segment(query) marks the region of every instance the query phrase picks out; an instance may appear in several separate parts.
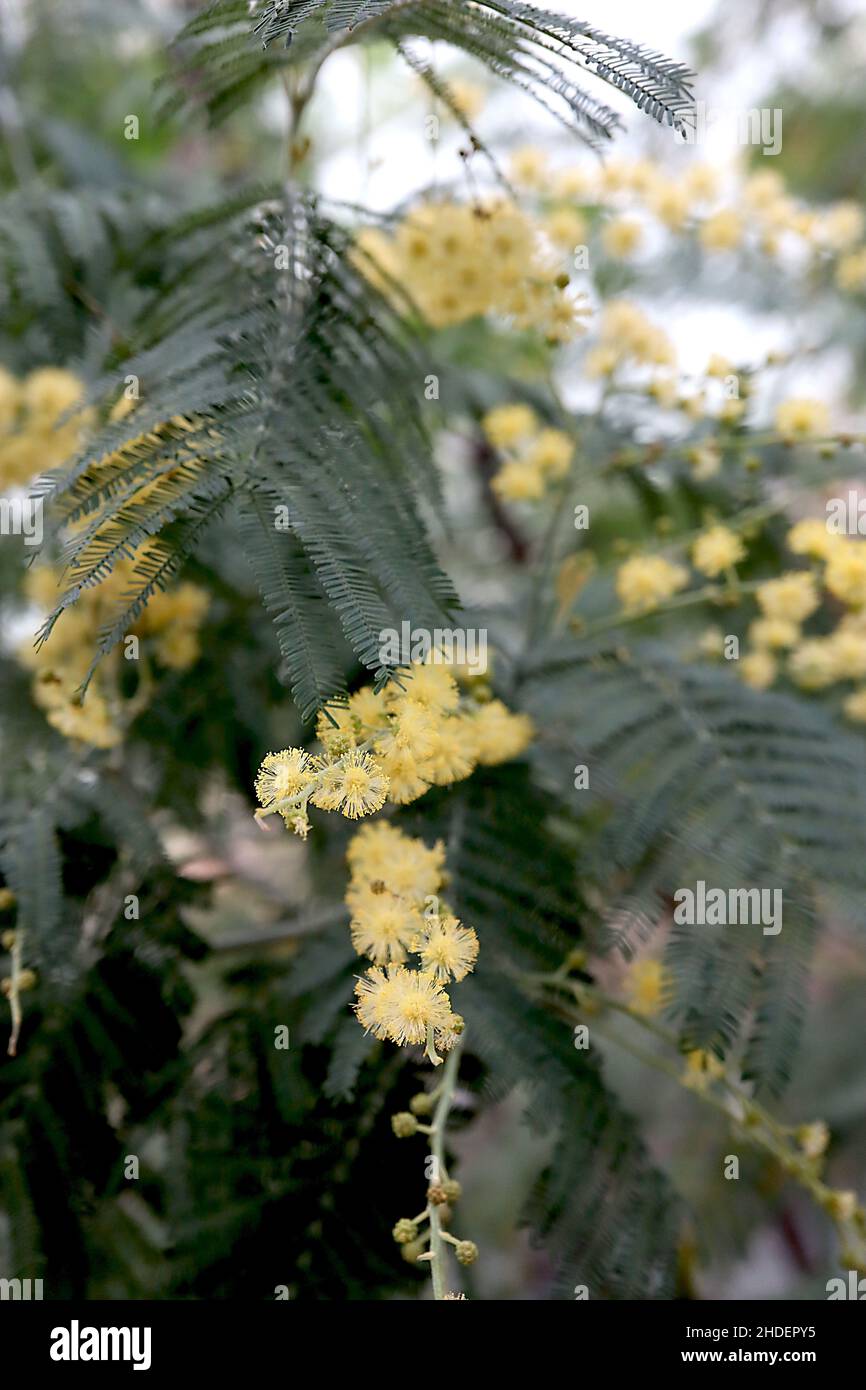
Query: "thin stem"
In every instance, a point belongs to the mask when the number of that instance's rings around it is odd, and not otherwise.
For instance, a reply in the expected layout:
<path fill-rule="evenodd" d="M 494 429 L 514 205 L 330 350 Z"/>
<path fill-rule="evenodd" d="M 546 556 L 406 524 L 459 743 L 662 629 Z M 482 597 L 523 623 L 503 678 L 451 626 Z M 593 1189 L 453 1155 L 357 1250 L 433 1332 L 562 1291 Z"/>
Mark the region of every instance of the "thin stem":
<path fill-rule="evenodd" d="M 430 1130 L 432 1137 L 432 1153 L 434 1160 L 433 1181 L 442 1182 L 446 1176 L 444 1152 L 444 1133 L 454 1094 L 462 1045 L 458 1043 L 450 1053 L 446 1062 L 440 1085 L 440 1093 Z M 444 1245 L 439 1207 L 431 1202 L 427 1208 L 430 1224 L 430 1262 L 434 1301 L 443 1301 L 447 1292 L 444 1279 Z"/>

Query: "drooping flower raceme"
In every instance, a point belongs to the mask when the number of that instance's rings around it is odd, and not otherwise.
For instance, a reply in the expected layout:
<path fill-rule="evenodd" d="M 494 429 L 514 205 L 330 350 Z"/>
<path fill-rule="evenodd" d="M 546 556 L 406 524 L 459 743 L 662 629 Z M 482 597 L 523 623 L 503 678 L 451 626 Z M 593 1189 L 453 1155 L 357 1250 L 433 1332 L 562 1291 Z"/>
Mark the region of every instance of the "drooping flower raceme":
<path fill-rule="evenodd" d="M 475 930 L 462 924 L 437 896 L 444 878 L 444 848 L 440 841 L 431 848 L 384 821 L 361 828 L 350 843 L 347 856 L 351 875 L 346 900 L 352 914 L 350 927 L 354 949 L 374 963 L 357 982 L 355 1010 L 364 1030 L 400 1045 L 422 1045 L 433 1064 L 440 1062 L 439 1052 L 451 1050 L 463 1030 L 462 1018 L 452 1011 L 446 984 L 463 980 L 474 967 L 479 947 Z"/>

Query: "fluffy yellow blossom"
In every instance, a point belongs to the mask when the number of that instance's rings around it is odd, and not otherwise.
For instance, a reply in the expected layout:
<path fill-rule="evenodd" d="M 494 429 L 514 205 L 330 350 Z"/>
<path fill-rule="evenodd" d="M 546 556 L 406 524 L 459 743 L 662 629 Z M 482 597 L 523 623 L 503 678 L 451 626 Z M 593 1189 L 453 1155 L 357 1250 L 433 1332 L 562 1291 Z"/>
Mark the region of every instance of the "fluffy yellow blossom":
<path fill-rule="evenodd" d="M 848 538 L 834 538 L 834 543 L 824 574 L 824 581 L 829 592 L 848 606 L 858 608 L 866 604 L 866 544 Z"/>
<path fill-rule="evenodd" d="M 504 500 L 513 502 L 538 501 L 543 497 L 545 490 L 545 479 L 541 470 L 525 459 L 513 459 L 505 462 L 492 480 L 491 486 L 496 494 Z"/>
<path fill-rule="evenodd" d="M 690 210 L 691 199 L 688 190 L 681 184 L 659 178 L 650 193 L 648 199 L 648 207 L 660 221 L 671 230 L 679 230 L 685 222 Z"/>
<path fill-rule="evenodd" d="M 481 422 L 483 431 L 491 444 L 497 448 L 513 448 L 528 439 L 537 428 L 537 417 L 531 407 L 520 402 L 496 407 L 485 414 Z"/>
<path fill-rule="evenodd" d="M 289 748 L 276 753 L 268 754 L 263 761 L 257 775 L 255 787 L 258 798 L 264 809 L 279 811 L 285 802 L 293 801 L 311 785 L 313 777 L 309 755 L 301 748 Z"/>
<path fill-rule="evenodd" d="M 786 538 L 788 548 L 795 554 L 807 556 L 814 559 L 824 560 L 828 559 L 836 539 L 828 530 L 825 520 L 810 518 L 797 523 L 791 528 Z"/>
<path fill-rule="evenodd" d="M 739 673 L 743 681 L 754 689 L 761 690 L 769 688 L 775 681 L 778 671 L 777 663 L 768 650 L 764 649 L 759 649 L 747 653 L 739 662 Z"/>
<path fill-rule="evenodd" d="M 370 753 L 356 749 L 350 751 L 342 758 L 342 777 L 343 799 L 339 809 L 347 818 L 358 819 L 379 810 L 385 802 L 389 784 L 387 777 Z"/>
<path fill-rule="evenodd" d="M 19 664 L 34 672 L 32 695 L 50 724 L 67 737 L 101 749 L 119 745 L 131 717 L 144 704 L 142 684 L 128 701 L 121 694 L 122 651 L 116 647 L 97 667 L 87 694 L 80 700 L 79 689 L 89 669 L 100 632 L 134 579 L 135 566 L 144 556 L 143 546 L 133 557 L 118 560 L 113 570 L 99 585 L 82 591 L 75 604 L 64 612 L 47 641 L 39 648 L 28 642 L 16 653 Z M 195 584 L 185 584 L 154 594 L 128 633 L 149 643 L 147 649 L 161 667 L 178 670 L 188 669 L 199 656 L 198 630 L 209 605 L 209 596 Z M 62 593 L 61 573 L 48 565 L 30 569 L 24 583 L 24 594 L 44 612 L 53 607 Z"/>
<path fill-rule="evenodd" d="M 742 240 L 743 232 L 743 222 L 739 213 L 733 209 L 722 209 L 709 216 L 700 226 L 698 235 L 702 246 L 709 251 L 723 251 L 736 249 Z"/>
<path fill-rule="evenodd" d="M 365 955 L 378 965 L 405 962 L 409 950 L 417 940 L 422 926 L 421 914 L 416 904 L 392 893 L 383 887 L 378 891 L 370 887 L 353 898 L 353 916 L 349 926 L 353 945 L 358 955 Z"/>
<path fill-rule="evenodd" d="M 380 821 L 362 826 L 353 837 L 347 852 L 353 883 L 361 885 L 382 882 L 390 892 L 422 903 L 437 891 L 443 876 L 445 852 L 441 841 L 428 848 L 421 840 L 408 837 L 389 822 Z"/>
<path fill-rule="evenodd" d="M 672 366 L 675 362 L 675 355 L 672 343 L 666 333 L 651 322 L 638 307 L 626 300 L 611 300 L 603 310 L 601 322 L 601 335 L 602 345 L 614 349 L 622 358 L 631 359 L 644 364 L 658 366 Z"/>
<path fill-rule="evenodd" d="M 846 627 L 842 622 L 829 637 L 836 676 L 839 680 L 860 680 L 866 677 L 866 632 L 853 627 Z"/>
<path fill-rule="evenodd" d="M 537 147 L 527 145 L 519 148 L 513 152 L 509 162 L 509 171 L 514 182 L 526 188 L 538 189 L 544 185 L 548 175 L 548 158 L 545 152 Z"/>
<path fill-rule="evenodd" d="M 822 436 L 828 434 L 830 423 L 829 410 L 825 403 L 813 399 L 803 398 L 792 398 L 780 404 L 776 411 L 775 422 L 779 433 L 786 438 L 805 438 Z"/>
<path fill-rule="evenodd" d="M 477 935 L 473 929 L 465 927 L 448 912 L 427 919 L 417 947 L 421 968 L 438 981 L 461 981 L 472 969 L 478 954 L 479 946 Z"/>
<path fill-rule="evenodd" d="M 717 195 L 719 179 L 716 170 L 712 165 L 702 162 L 691 165 L 685 173 L 684 184 L 689 197 L 700 202 L 713 200 Z"/>
<path fill-rule="evenodd" d="M 566 475 L 573 452 L 573 442 L 569 435 L 562 431 L 552 428 L 541 429 L 524 454 L 525 463 L 530 467 L 537 469 L 543 478 L 558 479 Z"/>
<path fill-rule="evenodd" d="M 625 998 L 633 1012 L 645 1017 L 652 1017 L 660 1013 L 665 1004 L 666 986 L 665 974 L 661 961 L 654 959 L 645 959 L 633 963 L 627 972 L 624 983 Z"/>
<path fill-rule="evenodd" d="M 710 578 L 714 578 L 730 569 L 745 558 L 745 549 L 739 537 L 727 527 L 715 524 L 697 538 L 692 548 L 692 562 L 697 570 Z"/>
<path fill-rule="evenodd" d="M 823 244 L 837 251 L 848 250 L 862 238 L 864 230 L 864 211 L 858 204 L 851 201 L 843 201 L 832 206 L 819 218 L 819 235 Z"/>
<path fill-rule="evenodd" d="M 601 235 L 601 244 L 606 254 L 615 259 L 627 259 L 640 249 L 643 239 L 643 231 L 640 223 L 634 219 L 622 217 L 612 219 L 604 225 Z"/>
<path fill-rule="evenodd" d="M 629 612 L 649 612 L 688 585 L 688 572 L 684 567 L 656 555 L 634 556 L 624 562 L 618 569 L 616 577 L 616 592 L 622 606 Z"/>
<path fill-rule="evenodd" d="M 588 231 L 586 220 L 576 210 L 566 207 L 561 207 L 550 213 L 543 223 L 543 229 L 555 246 L 564 251 L 571 253 L 578 247 L 585 244 Z"/>
<path fill-rule="evenodd" d="M 761 618 L 751 623 L 748 632 L 749 641 L 756 648 L 774 650 L 789 648 L 796 644 L 800 637 L 800 628 L 797 623 L 777 618 Z"/>
<path fill-rule="evenodd" d="M 788 668 L 791 679 L 803 689 L 813 691 L 825 688 L 837 680 L 836 659 L 831 640 L 827 638 L 812 638 L 804 641 L 795 648 L 789 657 Z"/>
<path fill-rule="evenodd" d="M 514 714 L 499 700 L 493 700 L 479 706 L 472 717 L 472 730 L 475 743 L 477 761 L 483 765 L 496 765 L 517 757 L 528 747 L 534 736 L 534 727 L 530 718 L 524 714 Z"/>
<path fill-rule="evenodd" d="M 756 598 L 764 616 L 800 624 L 815 611 L 819 603 L 819 597 L 813 575 L 806 571 L 791 571 L 761 585 L 756 592 Z"/>

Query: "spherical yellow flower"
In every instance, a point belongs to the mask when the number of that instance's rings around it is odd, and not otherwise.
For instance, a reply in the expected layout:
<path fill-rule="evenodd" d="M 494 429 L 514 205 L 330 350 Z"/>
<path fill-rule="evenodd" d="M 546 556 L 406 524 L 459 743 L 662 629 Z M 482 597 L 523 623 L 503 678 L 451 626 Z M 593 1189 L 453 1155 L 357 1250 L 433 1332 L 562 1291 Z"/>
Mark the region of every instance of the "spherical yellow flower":
<path fill-rule="evenodd" d="M 354 749 L 343 755 L 342 765 L 344 800 L 340 808 L 344 816 L 350 819 L 358 819 L 379 810 L 385 802 L 389 786 L 389 779 L 379 764 L 368 752 Z"/>
<path fill-rule="evenodd" d="M 418 952 L 423 970 L 431 975 L 438 981 L 446 981 L 452 978 L 459 982 L 472 970 L 478 955 L 479 945 L 477 935 L 473 929 L 465 927 L 449 913 L 426 919 L 422 936 L 418 946 Z"/>
<path fill-rule="evenodd" d="M 441 881 L 444 868 L 445 850 L 441 841 L 428 848 L 421 840 L 407 836 L 384 820 L 360 828 L 349 844 L 347 856 L 354 882 L 362 886 L 381 881 L 394 894 L 420 902 L 436 893 Z"/>
<path fill-rule="evenodd" d="M 853 246 L 861 239 L 864 229 L 864 211 L 857 203 L 850 201 L 843 201 L 833 205 L 819 218 L 819 232 L 822 243 L 834 250 L 846 250 Z"/>
<path fill-rule="evenodd" d="M 427 1041 L 429 1031 L 447 1028 L 451 1015 L 450 999 L 444 989 L 433 977 L 423 972 L 410 970 L 402 966 L 394 966 L 391 970 L 385 984 L 376 981 L 380 995 L 384 990 L 385 1000 L 382 1025 L 388 1038 L 400 1045 L 417 1045 Z M 375 1000 L 367 1003 L 367 1009 L 372 1013 L 376 1007 Z"/>
<path fill-rule="evenodd" d="M 289 748 L 266 756 L 261 765 L 255 784 L 256 794 L 262 806 L 267 810 L 280 809 L 280 803 L 294 799 L 311 786 L 313 779 L 309 755 L 301 748 Z"/>
<path fill-rule="evenodd" d="M 493 478 L 491 485 L 495 493 L 505 501 L 518 502 L 539 500 L 545 493 L 545 477 L 541 470 L 525 458 L 507 460 Z"/>
<path fill-rule="evenodd" d="M 81 399 L 85 385 L 72 373 L 62 368 L 46 367 L 32 371 L 24 381 L 21 392 L 22 401 L 25 409 L 40 427 L 49 428 L 66 412 L 72 409 Z"/>
<path fill-rule="evenodd" d="M 849 606 L 858 608 L 866 604 L 866 544 L 844 538 L 835 538 L 835 542 L 825 570 L 824 581 L 829 592 Z"/>
<path fill-rule="evenodd" d="M 398 747 L 391 736 L 387 736 L 377 744 L 377 757 L 389 783 L 388 799 L 396 805 L 408 805 L 429 790 L 431 782 L 425 771 L 425 764 L 421 763 L 410 750 Z"/>
<path fill-rule="evenodd" d="M 718 190 L 718 174 L 712 165 L 702 162 L 691 165 L 685 173 L 684 184 L 689 196 L 696 201 L 700 202 L 709 201 L 716 197 Z"/>
<path fill-rule="evenodd" d="M 528 715 L 512 713 L 500 700 L 493 700 L 478 708 L 472 717 L 472 731 L 474 736 L 477 761 L 483 765 L 496 765 L 517 757 L 528 747 L 534 736 L 534 727 Z"/>
<path fill-rule="evenodd" d="M 624 562 L 618 569 L 615 583 L 617 595 L 623 607 L 630 612 L 649 612 L 688 585 L 689 576 L 685 568 L 656 555 L 634 556 Z"/>
<path fill-rule="evenodd" d="M 459 703 L 459 687 L 445 665 L 431 662 L 426 664 L 413 664 L 407 675 L 406 686 L 406 693 L 413 701 L 434 711 L 442 713 L 453 711 Z"/>
<path fill-rule="evenodd" d="M 573 439 L 563 431 L 552 428 L 545 428 L 540 431 L 524 456 L 527 465 L 538 470 L 545 477 L 558 480 L 567 473 L 574 449 Z"/>
<path fill-rule="evenodd" d="M 827 560 L 837 539 L 828 531 L 825 519 L 809 518 L 795 524 L 788 533 L 786 540 L 788 547 L 794 554 L 807 556 L 814 559 Z"/>
<path fill-rule="evenodd" d="M 745 549 L 739 537 L 725 526 L 715 525 L 700 535 L 696 540 L 692 548 L 692 562 L 697 570 L 710 578 L 714 578 L 732 568 L 745 557 Z"/>
<path fill-rule="evenodd" d="M 791 571 L 761 585 L 756 592 L 756 598 L 764 616 L 797 623 L 801 623 L 815 611 L 819 603 L 819 597 L 813 575 L 806 571 Z"/>
<path fill-rule="evenodd" d="M 368 887 L 353 899 L 353 915 L 350 925 L 352 943 L 358 955 L 367 955 L 375 964 L 404 963 L 422 928 L 422 918 L 415 905 L 387 891 L 377 892 Z"/>
<path fill-rule="evenodd" d="M 866 633 L 855 628 L 849 628 L 840 624 L 828 639 L 831 648 L 833 660 L 838 679 L 850 679 L 859 680 L 866 677 Z"/>
<path fill-rule="evenodd" d="M 498 406 L 486 413 L 482 419 L 482 428 L 489 442 L 496 448 L 512 448 L 524 441 L 534 433 L 537 423 L 535 412 L 529 406 L 522 403 L 515 403 Z"/>
<path fill-rule="evenodd" d="M 739 662 L 739 673 L 744 682 L 752 688 L 760 690 L 769 688 L 775 681 L 778 669 L 777 664 L 770 652 L 764 649 L 759 649 L 746 654 Z"/>
<path fill-rule="evenodd" d="M 348 713 L 364 733 L 388 726 L 388 700 L 384 690 L 376 693 L 371 686 L 367 686 L 350 695 L 348 702 Z"/>
<path fill-rule="evenodd" d="M 806 398 L 792 398 L 778 405 L 775 417 L 776 428 L 783 437 L 792 439 L 817 437 L 828 434 L 830 425 L 829 409 L 824 402 Z"/>
<path fill-rule="evenodd" d="M 791 679 L 803 689 L 813 691 L 825 688 L 838 679 L 836 659 L 831 640 L 827 638 L 813 638 L 804 641 L 794 649 L 789 658 L 788 668 Z"/>
<path fill-rule="evenodd" d="M 793 647 L 800 638 L 800 628 L 797 623 L 775 618 L 762 618 L 751 623 L 748 632 L 749 641 L 754 648 L 775 650 Z"/>
<path fill-rule="evenodd" d="M 387 1022 L 391 1002 L 399 988 L 399 979 L 379 967 L 367 971 L 365 975 L 357 981 L 355 988 L 356 1000 L 354 1007 L 358 1018 L 365 1030 L 372 1033 L 381 1040 L 387 1039 L 390 1035 Z"/>
<path fill-rule="evenodd" d="M 424 760 L 433 753 L 437 745 L 440 720 L 437 712 L 428 705 L 423 704 L 407 695 L 395 700 L 392 707 L 391 725 L 395 744 L 398 748 L 410 751 L 418 760 Z"/>
<path fill-rule="evenodd" d="M 563 251 L 572 252 L 579 246 L 585 245 L 588 230 L 586 221 L 576 210 L 562 206 L 549 214 L 543 223 L 544 231 L 556 247 Z"/>
<path fill-rule="evenodd" d="M 437 733 L 435 748 L 423 764 L 423 774 L 433 785 L 448 785 L 468 777 L 474 769 L 477 761 L 477 740 L 474 720 L 468 716 L 457 715 L 441 721 Z"/>
<path fill-rule="evenodd" d="M 515 183 L 526 188 L 541 188 L 548 176 L 548 158 L 544 151 L 536 147 L 526 145 L 514 151 L 509 162 L 510 174 Z"/>
<path fill-rule="evenodd" d="M 605 224 L 601 233 L 601 244 L 606 254 L 615 259 L 627 259 L 639 249 L 643 240 L 643 230 L 640 223 L 634 219 L 622 217 L 612 219 Z"/>
<path fill-rule="evenodd" d="M 743 222 L 739 213 L 733 209 L 722 209 L 707 218 L 699 228 L 699 240 L 704 248 L 710 252 L 732 250 L 739 246 L 743 235 Z"/>
<path fill-rule="evenodd" d="M 671 230 L 681 230 L 690 210 L 690 197 L 686 188 L 681 184 L 660 179 L 650 193 L 648 199 L 648 207 L 660 221 Z"/>

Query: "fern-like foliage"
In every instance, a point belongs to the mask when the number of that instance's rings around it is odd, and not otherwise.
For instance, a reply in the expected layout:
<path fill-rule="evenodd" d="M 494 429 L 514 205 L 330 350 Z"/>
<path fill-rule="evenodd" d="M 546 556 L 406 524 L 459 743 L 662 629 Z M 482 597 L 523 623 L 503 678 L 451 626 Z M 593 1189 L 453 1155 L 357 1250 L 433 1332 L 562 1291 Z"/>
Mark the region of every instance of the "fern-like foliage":
<path fill-rule="evenodd" d="M 703 880 L 708 886 L 777 888 L 782 893 L 783 929 L 775 936 L 749 924 L 674 926 L 667 959 L 676 984 L 676 1011 L 690 1041 L 725 1049 L 731 1046 L 752 1009 L 759 1011 L 747 1061 L 755 1076 L 777 1088 L 786 1075 L 796 1037 L 817 891 L 844 897 L 855 918 L 862 920 L 862 896 L 866 881 L 866 758 L 860 740 L 840 728 L 826 711 L 796 696 L 753 692 L 722 668 L 686 666 L 663 644 L 639 643 L 627 648 L 565 640 L 538 655 L 526 678 L 525 699 L 545 733 L 539 762 L 563 795 L 578 763 L 588 767 L 590 789 L 573 795 L 589 798 L 602 823 L 582 859 L 585 872 L 615 888 L 609 914 L 618 927 L 614 939 L 627 950 L 669 910 L 674 892 Z"/>
<path fill-rule="evenodd" d="M 172 580 L 211 522 L 235 505 L 241 509 L 259 582 L 283 640 L 283 652 L 306 715 L 340 689 L 336 642 L 325 642 L 312 666 L 303 633 L 322 632 L 323 599 L 328 600 L 356 657 L 382 680 L 389 673 L 379 663 L 380 631 L 409 617 L 428 628 L 446 625 L 455 594 L 435 562 L 418 505 L 437 502 L 429 445 L 421 411 L 426 370 L 417 342 L 398 314 L 352 262 L 350 237 L 309 199 L 288 200 L 213 219 L 189 218 L 156 239 L 149 254 L 169 259 L 174 272 L 163 290 L 150 297 L 133 330 L 138 349 L 112 357 L 112 369 L 94 388 L 108 402 L 125 378 L 140 382 L 140 402 L 124 419 L 110 421 L 72 466 L 41 484 L 53 497 L 58 519 L 76 526 L 65 552 L 69 584 L 44 634 L 83 589 L 99 584 L 122 558 L 137 555 L 134 580 L 101 633 L 98 656 L 115 646 L 154 592 Z"/>
<path fill-rule="evenodd" d="M 473 57 L 494 74 L 529 94 L 593 144 L 610 137 L 620 123 L 617 113 L 589 93 L 574 78 L 584 72 L 621 91 L 652 118 L 681 130 L 693 105 L 690 70 L 655 51 L 606 34 L 588 23 L 511 0 L 456 5 L 449 0 L 271 0 L 258 6 L 251 21 L 245 0 L 218 0 L 183 29 L 176 46 L 176 80 L 169 106 L 185 105 L 191 93 L 206 105 L 211 120 L 219 120 L 235 109 L 278 66 L 309 61 L 319 63 L 336 47 L 369 39 L 388 41 L 405 55 L 404 43 L 418 37 L 443 41 Z"/>

